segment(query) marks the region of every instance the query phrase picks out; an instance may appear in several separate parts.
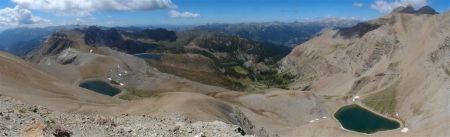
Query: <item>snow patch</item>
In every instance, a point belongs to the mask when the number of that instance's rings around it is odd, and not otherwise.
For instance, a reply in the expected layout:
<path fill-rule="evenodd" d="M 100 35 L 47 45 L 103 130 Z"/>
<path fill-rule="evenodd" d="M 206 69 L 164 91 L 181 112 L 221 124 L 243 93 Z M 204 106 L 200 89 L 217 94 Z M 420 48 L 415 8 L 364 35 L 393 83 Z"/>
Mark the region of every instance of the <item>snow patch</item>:
<path fill-rule="evenodd" d="M 401 132 L 404 133 L 408 132 L 409 130 L 409 129 L 405 127 L 406 128 L 401 129 Z"/>

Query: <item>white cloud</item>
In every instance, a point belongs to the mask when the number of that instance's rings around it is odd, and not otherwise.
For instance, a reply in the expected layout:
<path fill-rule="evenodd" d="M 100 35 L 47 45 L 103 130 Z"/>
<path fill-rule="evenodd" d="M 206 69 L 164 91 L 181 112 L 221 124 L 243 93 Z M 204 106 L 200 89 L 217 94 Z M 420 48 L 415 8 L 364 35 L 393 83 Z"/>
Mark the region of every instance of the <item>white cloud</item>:
<path fill-rule="evenodd" d="M 389 13 L 396 8 L 402 6 L 406 6 L 410 5 L 417 9 L 418 8 L 428 5 L 428 0 L 400 0 L 390 1 L 382 0 L 378 0 L 370 6 L 372 8 L 380 12 L 381 13 L 385 14 Z"/>
<path fill-rule="evenodd" d="M 169 15 L 174 18 L 191 18 L 200 17 L 200 14 L 196 13 L 186 12 L 180 12 L 175 10 L 171 10 L 170 12 L 169 10 Z"/>
<path fill-rule="evenodd" d="M 364 6 L 364 5 L 365 4 L 356 2 L 352 4 L 354 5 L 352 6 L 360 8 Z"/>
<path fill-rule="evenodd" d="M 85 16 L 90 15 L 91 12 L 96 11 L 102 10 L 107 11 L 144 11 L 160 9 L 169 8 L 176 8 L 176 5 L 173 4 L 171 0 L 10 0 L 15 3 L 20 7 L 28 9 L 36 10 L 40 10 L 54 13 L 58 15 L 68 15 Z"/>
<path fill-rule="evenodd" d="M 80 18 L 76 18 L 75 21 L 77 25 L 82 25 L 86 23 L 86 21 Z"/>
<path fill-rule="evenodd" d="M 34 16 L 30 10 L 20 8 L 17 6 L 13 8 L 6 7 L 8 8 L 0 9 L 0 26 L 12 26 L 31 25 L 39 25 L 48 24 L 49 22 L 48 20 L 38 17 Z"/>

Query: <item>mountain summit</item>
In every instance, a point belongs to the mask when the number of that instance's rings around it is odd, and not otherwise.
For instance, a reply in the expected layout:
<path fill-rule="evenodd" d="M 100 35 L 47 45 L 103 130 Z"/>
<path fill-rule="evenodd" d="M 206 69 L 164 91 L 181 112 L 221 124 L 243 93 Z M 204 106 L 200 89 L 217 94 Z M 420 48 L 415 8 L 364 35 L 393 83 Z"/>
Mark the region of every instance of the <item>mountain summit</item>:
<path fill-rule="evenodd" d="M 440 14 L 434 10 L 434 9 L 429 6 L 425 6 L 416 10 L 410 5 L 409 6 L 405 6 L 407 7 L 401 6 L 396 8 L 391 12 L 394 13 L 401 13 L 418 14 Z"/>
<path fill-rule="evenodd" d="M 429 6 L 425 6 L 421 8 L 416 11 L 416 13 L 421 14 L 440 14 L 434 10 L 436 9 L 434 9 Z"/>

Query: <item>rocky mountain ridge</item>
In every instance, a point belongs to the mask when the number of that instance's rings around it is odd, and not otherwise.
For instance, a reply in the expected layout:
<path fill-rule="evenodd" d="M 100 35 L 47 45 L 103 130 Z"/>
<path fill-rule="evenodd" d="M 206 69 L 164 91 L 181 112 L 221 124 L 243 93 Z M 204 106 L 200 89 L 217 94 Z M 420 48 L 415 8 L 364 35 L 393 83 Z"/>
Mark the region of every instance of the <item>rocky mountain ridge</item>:
<path fill-rule="evenodd" d="M 444 122 L 450 120 L 448 115 L 449 109 L 442 106 L 448 106 L 449 89 L 450 85 L 448 72 L 450 60 L 448 50 L 450 35 L 450 13 L 434 14 L 420 13 L 425 10 L 414 11 L 409 8 L 394 12 L 382 18 L 369 21 L 362 25 L 349 28 L 330 31 L 312 39 L 296 48 L 283 61 L 283 69 L 299 75 L 299 79 L 291 85 L 292 89 L 309 91 L 319 95 L 333 97 L 345 104 L 356 103 L 350 100 L 356 96 L 361 98 L 361 102 L 356 102 L 384 115 L 398 119 L 404 123 L 405 127 L 409 128 L 409 134 L 416 136 L 444 136 L 448 134 L 449 125 Z M 391 136 L 402 136 L 394 133 Z M 425 7 L 421 9 L 429 9 Z"/>
<path fill-rule="evenodd" d="M 162 63 L 159 59 L 147 60 L 154 66 L 162 72 L 172 74 L 205 84 L 209 84 L 235 90 L 243 90 L 260 88 L 264 88 L 272 86 L 283 86 L 285 82 L 279 78 L 278 83 L 267 85 L 269 79 L 283 76 L 288 74 L 282 74 L 278 75 L 274 67 L 279 60 L 290 52 L 289 48 L 268 43 L 262 43 L 238 37 L 225 34 L 193 31 L 178 33 L 162 29 L 133 31 L 129 31 L 118 28 L 101 28 L 92 26 L 83 29 L 79 29 L 57 32 L 50 37 L 43 43 L 41 47 L 30 53 L 27 58 L 32 61 L 39 62 L 44 58 L 50 56 L 54 56 L 69 48 L 81 49 L 87 51 L 93 49 L 105 47 L 132 55 L 137 54 L 151 54 L 158 55 L 166 61 Z M 176 66 L 179 58 L 172 58 L 173 54 L 187 57 L 191 60 L 204 61 L 207 72 Z M 270 78 L 261 78 L 262 73 L 271 73 Z M 76 58 L 70 58 L 65 61 L 71 61 Z M 195 54 L 198 56 L 189 56 L 189 54 Z M 203 75 L 199 73 L 206 73 L 209 75 Z M 191 61 L 189 63 L 196 63 Z M 212 78 L 207 77 L 212 76 Z"/>
<path fill-rule="evenodd" d="M 3 120 L 0 123 L 0 136 L 11 136 L 34 137 L 52 136 L 59 137 L 84 137 L 88 136 L 97 137 L 101 136 L 118 137 L 131 136 L 138 137 L 161 136 L 193 136 L 197 137 L 212 136 L 231 137 L 250 136 L 245 134 L 240 127 L 217 121 L 211 122 L 192 122 L 187 118 L 176 114 L 153 116 L 146 115 L 138 116 L 130 116 L 126 115 L 114 116 L 107 116 L 83 114 L 76 114 L 64 112 L 53 111 L 41 106 L 29 105 L 14 99 L 0 95 L 0 118 Z"/>
<path fill-rule="evenodd" d="M 429 6 L 425 6 L 420 8 L 416 10 L 411 6 L 407 6 L 405 7 L 401 6 L 396 8 L 391 12 L 394 13 L 401 13 L 418 14 L 429 14 L 433 15 L 436 14 L 440 14 L 434 10 L 434 9 Z"/>
<path fill-rule="evenodd" d="M 349 27 L 354 25 L 360 21 L 352 19 L 330 18 L 324 19 L 310 20 L 291 22 L 276 22 L 254 23 L 223 24 L 210 24 L 198 26 L 193 29 L 198 30 L 212 32 L 217 32 L 234 35 L 244 38 L 254 40 L 260 42 L 267 42 L 275 44 L 289 47 L 293 47 L 306 41 L 315 36 L 324 29 L 330 28 L 334 28 Z"/>

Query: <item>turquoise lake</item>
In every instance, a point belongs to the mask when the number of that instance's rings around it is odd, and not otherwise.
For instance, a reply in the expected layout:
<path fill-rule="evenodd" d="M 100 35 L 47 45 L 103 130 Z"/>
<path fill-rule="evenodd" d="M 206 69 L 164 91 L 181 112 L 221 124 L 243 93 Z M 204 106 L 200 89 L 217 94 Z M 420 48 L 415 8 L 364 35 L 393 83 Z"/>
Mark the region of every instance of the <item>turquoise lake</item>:
<path fill-rule="evenodd" d="M 346 129 L 354 131 L 363 133 L 370 134 L 380 131 L 383 131 L 396 129 L 400 127 L 400 123 L 394 120 L 388 119 L 384 117 L 374 113 L 360 106 L 355 104 L 356 105 L 351 105 L 345 106 L 339 109 L 334 115 L 336 119 L 338 119 L 342 126 Z"/>

